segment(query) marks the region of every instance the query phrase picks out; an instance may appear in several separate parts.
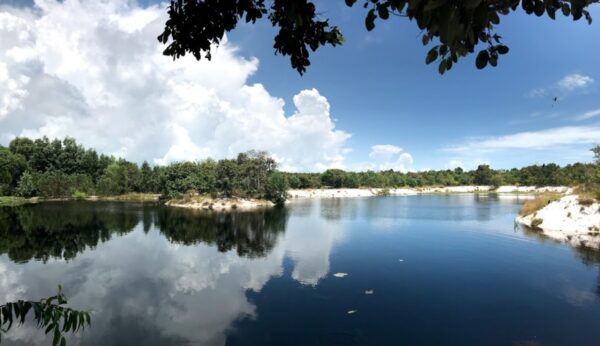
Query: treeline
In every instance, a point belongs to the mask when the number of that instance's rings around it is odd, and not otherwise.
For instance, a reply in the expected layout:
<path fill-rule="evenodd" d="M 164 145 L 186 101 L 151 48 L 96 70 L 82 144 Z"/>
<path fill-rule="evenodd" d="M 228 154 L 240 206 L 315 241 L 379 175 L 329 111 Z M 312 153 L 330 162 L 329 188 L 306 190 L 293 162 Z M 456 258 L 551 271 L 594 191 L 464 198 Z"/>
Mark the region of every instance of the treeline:
<path fill-rule="evenodd" d="M 578 163 L 561 167 L 555 164 L 533 165 L 518 169 L 495 170 L 486 165 L 480 165 L 476 170 L 466 171 L 462 169 L 413 172 L 404 173 L 391 170 L 385 171 L 348 172 L 333 168 L 322 173 L 282 173 L 277 171 L 276 162 L 264 152 L 251 151 L 238 154 L 236 159 L 208 160 L 196 162 L 178 162 L 165 166 L 152 166 L 145 162 L 140 165 L 129 161 L 98 153 L 93 149 L 85 149 L 72 138 L 50 140 L 46 137 L 34 140 L 21 137 L 11 141 L 8 147 L 0 147 L 0 195 L 55 197 L 76 197 L 90 195 L 118 195 L 132 192 L 159 193 L 168 198 L 188 193 L 210 194 L 214 196 L 266 198 L 278 203 L 284 203 L 287 188 L 313 188 L 402 187 L 476 185 L 570 186 L 577 185 L 591 186 L 600 184 L 600 146 L 593 149 L 597 159 L 595 163 Z"/>
<path fill-rule="evenodd" d="M 117 195 L 134 192 L 147 193 L 159 193 L 166 197 L 173 197 L 190 192 L 228 197 L 234 196 L 270 199 L 277 203 L 285 199 L 286 181 L 282 174 L 276 170 L 276 162 L 264 152 L 251 151 L 239 154 L 236 159 L 225 159 L 217 161 L 209 159 L 199 162 L 179 162 L 164 166 L 151 166 L 145 161 L 139 166 L 133 162 L 98 153 L 93 149 L 85 149 L 72 138 L 50 140 L 46 137 L 34 140 L 22 137 L 13 139 L 7 148 L 0 146 L 0 195 L 13 195 L 25 197 L 82 197 L 88 195 Z"/>
<path fill-rule="evenodd" d="M 362 187 L 379 188 L 438 186 L 478 185 L 496 186 L 509 185 L 534 186 L 562 186 L 585 185 L 593 183 L 598 177 L 598 165 L 594 164 L 577 163 L 561 167 L 555 163 L 539 165 L 533 165 L 518 169 L 514 168 L 509 170 L 494 170 L 488 165 L 479 165 L 476 170 L 466 171 L 461 168 L 450 170 L 434 170 L 404 173 L 391 170 L 384 171 L 348 172 L 338 169 L 329 169 L 322 173 L 285 173 L 290 187 L 299 189 L 328 187 L 339 188 L 353 188 Z"/>

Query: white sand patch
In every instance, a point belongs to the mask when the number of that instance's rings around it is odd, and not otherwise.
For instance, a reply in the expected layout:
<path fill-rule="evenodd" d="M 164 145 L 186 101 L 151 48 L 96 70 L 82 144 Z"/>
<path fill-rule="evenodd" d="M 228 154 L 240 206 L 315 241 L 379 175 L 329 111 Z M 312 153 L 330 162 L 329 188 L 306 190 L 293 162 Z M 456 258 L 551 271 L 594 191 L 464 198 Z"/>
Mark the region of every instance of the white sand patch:
<path fill-rule="evenodd" d="M 551 203 L 538 211 L 530 215 L 517 217 L 516 221 L 531 228 L 533 223 L 539 223 L 536 228 L 540 229 L 545 235 L 551 238 L 568 243 L 574 246 L 583 246 L 595 248 L 600 248 L 600 203 L 593 203 L 589 205 L 584 205 L 580 204 L 576 195 L 567 195 L 559 200 Z"/>
<path fill-rule="evenodd" d="M 501 186 L 496 189 L 495 192 L 500 193 L 538 193 L 549 192 L 566 193 L 570 193 L 571 188 L 564 186 L 549 186 L 545 187 L 525 186 L 519 186 L 509 185 L 507 186 Z"/>
<path fill-rule="evenodd" d="M 169 201 L 165 204 L 168 206 L 192 209 L 201 210 L 226 211 L 237 210 L 249 210 L 272 207 L 274 205 L 272 202 L 265 200 L 238 198 L 216 198 L 214 199 L 206 197 L 199 198 L 193 198 L 188 201 L 180 200 L 182 201 L 174 200 Z"/>
<path fill-rule="evenodd" d="M 501 186 L 496 189 L 491 186 L 478 186 L 470 185 L 468 186 L 430 187 L 406 188 L 391 188 L 393 189 L 369 188 L 309 189 L 294 189 L 288 190 L 289 199 L 312 198 L 350 198 L 378 196 L 384 194 L 399 196 L 406 196 L 422 194 L 455 193 L 479 193 L 492 192 L 500 194 L 533 194 L 547 192 L 553 192 L 568 193 L 572 190 L 568 187 L 546 187 L 524 186 Z"/>

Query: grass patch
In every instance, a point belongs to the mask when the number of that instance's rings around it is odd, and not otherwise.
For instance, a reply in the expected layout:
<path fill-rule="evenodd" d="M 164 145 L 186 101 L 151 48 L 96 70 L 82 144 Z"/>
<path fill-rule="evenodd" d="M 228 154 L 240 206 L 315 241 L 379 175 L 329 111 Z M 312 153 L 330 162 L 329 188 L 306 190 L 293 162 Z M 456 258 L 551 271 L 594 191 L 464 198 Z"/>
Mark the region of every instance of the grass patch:
<path fill-rule="evenodd" d="M 600 201 L 600 185 L 596 184 L 596 185 L 591 184 L 587 186 L 580 186 L 575 189 L 574 192 L 578 197 L 579 204 L 584 206 L 588 206 L 596 202 Z"/>
<path fill-rule="evenodd" d="M 9 207 L 17 206 L 25 204 L 32 203 L 31 199 L 21 197 L 9 196 L 0 196 L 0 207 L 8 206 Z"/>
<path fill-rule="evenodd" d="M 213 199 L 208 196 L 189 193 L 187 193 L 172 198 L 170 201 L 179 204 L 188 204 L 195 203 L 199 204 L 206 205 L 213 200 Z"/>
<path fill-rule="evenodd" d="M 160 195 L 156 194 L 146 193 L 129 193 L 121 195 L 112 197 L 108 197 L 105 199 L 110 200 L 124 201 L 139 202 L 147 202 L 158 201 Z"/>
<path fill-rule="evenodd" d="M 562 195 L 558 193 L 548 192 L 540 195 L 535 198 L 524 203 L 519 213 L 522 216 L 530 215 L 536 212 L 546 206 L 551 202 L 559 200 Z"/>
<path fill-rule="evenodd" d="M 86 198 L 88 196 L 87 193 L 80 191 L 74 191 L 71 197 L 77 200 L 82 200 Z"/>

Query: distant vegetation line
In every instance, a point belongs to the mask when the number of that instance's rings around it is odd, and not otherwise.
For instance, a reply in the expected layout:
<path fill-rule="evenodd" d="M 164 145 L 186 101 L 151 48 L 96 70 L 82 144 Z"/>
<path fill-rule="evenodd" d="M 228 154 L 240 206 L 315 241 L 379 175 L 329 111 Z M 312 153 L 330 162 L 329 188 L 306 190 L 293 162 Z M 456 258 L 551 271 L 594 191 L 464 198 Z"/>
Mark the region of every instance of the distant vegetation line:
<path fill-rule="evenodd" d="M 270 199 L 276 203 L 282 203 L 288 188 L 376 188 L 471 185 L 510 185 L 547 186 L 578 185 L 596 189 L 600 182 L 600 146 L 592 149 L 596 155 L 596 163 L 576 163 L 562 167 L 553 163 L 506 170 L 501 169 L 495 170 L 486 165 L 480 165 L 476 170 L 466 171 L 461 168 L 404 173 L 391 170 L 384 171 L 348 172 L 337 169 L 329 169 L 322 173 L 289 173 L 279 172 L 275 161 L 266 152 L 252 151 L 238 154 L 236 159 L 206 160 L 195 162 L 177 162 L 164 166 L 152 166 L 146 162 L 139 165 L 129 161 L 98 153 L 93 149 L 87 149 L 80 145 L 72 138 L 50 140 L 46 137 L 34 140 L 23 137 L 12 139 L 8 147 L 0 146 L 0 196 L 45 197 L 84 197 L 88 195 L 118 195 L 132 192 L 159 193 L 166 198 L 177 197 L 190 192 L 225 197 L 233 196 Z"/>

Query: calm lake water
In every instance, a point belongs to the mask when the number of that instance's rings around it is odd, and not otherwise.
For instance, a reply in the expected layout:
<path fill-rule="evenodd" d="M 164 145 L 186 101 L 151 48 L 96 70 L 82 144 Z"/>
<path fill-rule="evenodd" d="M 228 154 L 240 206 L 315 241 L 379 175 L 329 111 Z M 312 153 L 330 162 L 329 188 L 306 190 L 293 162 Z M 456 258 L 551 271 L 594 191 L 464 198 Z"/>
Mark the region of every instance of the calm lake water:
<path fill-rule="evenodd" d="M 513 221 L 522 201 L 508 197 L 466 194 L 348 199 L 330 199 L 296 202 L 282 210 L 213 215 L 145 204 L 101 203 L 55 203 L 0 209 L 0 302 L 21 299 L 37 299 L 54 294 L 59 284 L 63 287 L 71 307 L 93 310 L 92 327 L 67 339 L 69 345 L 483 345 L 600 345 L 600 306 L 599 255 L 592 251 L 576 250 L 515 227 Z M 2 338 L 2 345 L 34 345 L 51 343 L 31 323 L 15 328 Z M 348 273 L 346 277 L 335 277 L 334 273 Z"/>

